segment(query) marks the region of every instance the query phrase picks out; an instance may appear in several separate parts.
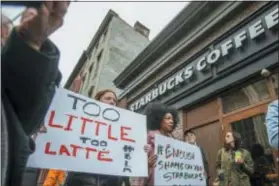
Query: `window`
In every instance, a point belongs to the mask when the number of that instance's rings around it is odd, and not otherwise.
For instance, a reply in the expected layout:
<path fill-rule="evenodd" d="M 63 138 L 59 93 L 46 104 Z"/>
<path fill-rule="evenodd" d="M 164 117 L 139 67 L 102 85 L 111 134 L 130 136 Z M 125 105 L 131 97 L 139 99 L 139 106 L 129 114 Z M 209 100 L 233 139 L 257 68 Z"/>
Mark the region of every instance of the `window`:
<path fill-rule="evenodd" d="M 103 35 L 104 41 L 107 34 L 108 30 L 109 29 L 106 29 L 103 34 Z"/>
<path fill-rule="evenodd" d="M 103 50 L 101 50 L 97 57 L 97 60 L 99 63 L 102 56 Z"/>
<path fill-rule="evenodd" d="M 266 155 L 271 158 L 271 162 L 273 161 L 272 158 L 272 150 L 270 146 L 269 145 L 267 133 L 265 123 L 265 114 L 262 113 L 242 120 L 231 123 L 232 130 L 241 134 L 242 141 L 243 143 L 243 147 L 248 150 L 250 150 L 253 145 L 257 143 L 262 145 L 264 147 Z"/>
<path fill-rule="evenodd" d="M 89 73 L 91 73 L 92 72 L 93 64 L 91 64 L 89 68 Z"/>
<path fill-rule="evenodd" d="M 82 82 L 85 83 L 87 74 L 85 74 L 82 79 Z"/>
<path fill-rule="evenodd" d="M 89 92 L 88 93 L 88 97 L 92 98 L 93 90 L 94 90 L 94 86 L 91 86 Z"/>
<path fill-rule="evenodd" d="M 275 90 L 276 95 L 278 95 L 278 79 L 279 73 L 276 73 L 271 76 L 272 80 L 273 86 Z"/>
<path fill-rule="evenodd" d="M 98 47 L 98 41 L 95 46 L 95 51 L 97 51 Z"/>
<path fill-rule="evenodd" d="M 268 80 L 265 79 L 258 81 L 249 85 L 239 89 L 233 92 L 231 92 L 223 96 L 222 97 L 223 112 L 226 113 L 239 109 L 243 108 L 247 106 L 251 105 L 269 98 L 270 97 L 267 85 L 267 81 Z"/>

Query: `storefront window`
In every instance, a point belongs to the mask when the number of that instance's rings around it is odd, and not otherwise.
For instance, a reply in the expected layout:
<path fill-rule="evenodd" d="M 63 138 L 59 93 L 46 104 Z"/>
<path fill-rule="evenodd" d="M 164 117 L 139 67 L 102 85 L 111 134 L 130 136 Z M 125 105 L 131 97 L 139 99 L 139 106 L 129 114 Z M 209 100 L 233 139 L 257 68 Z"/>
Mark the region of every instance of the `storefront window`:
<path fill-rule="evenodd" d="M 238 121 L 231 123 L 232 130 L 236 132 L 240 133 L 241 137 L 242 137 L 243 145 L 244 148 L 250 151 L 251 149 L 254 144 L 260 144 L 264 147 L 266 156 L 267 156 L 271 163 L 272 161 L 273 163 L 272 149 L 269 144 L 268 139 L 265 123 L 265 114 L 260 114 L 255 116 Z"/>
<path fill-rule="evenodd" d="M 223 108 L 223 112 L 226 113 L 245 107 L 254 104 L 258 102 L 269 98 L 270 97 L 267 85 L 267 81 L 265 79 L 256 82 L 232 92 L 228 93 L 228 94 L 223 96 L 222 99 Z"/>
<path fill-rule="evenodd" d="M 279 73 L 276 73 L 272 75 L 272 82 L 275 89 L 276 95 L 278 95 L 278 79 Z"/>
<path fill-rule="evenodd" d="M 241 134 L 242 139 L 244 147 L 249 150 L 250 150 L 253 145 L 257 143 L 261 144 L 265 149 L 267 154 L 271 153 L 271 149 L 268 142 L 268 138 L 265 123 L 265 114 L 260 114 L 255 116 L 238 121 L 231 123 L 232 130 Z"/>

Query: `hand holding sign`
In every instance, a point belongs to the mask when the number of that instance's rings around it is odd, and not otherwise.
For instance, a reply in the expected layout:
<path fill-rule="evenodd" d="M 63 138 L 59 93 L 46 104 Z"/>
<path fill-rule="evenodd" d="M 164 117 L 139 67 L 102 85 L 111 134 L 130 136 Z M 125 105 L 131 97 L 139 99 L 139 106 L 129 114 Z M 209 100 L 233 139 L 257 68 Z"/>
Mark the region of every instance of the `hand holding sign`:
<path fill-rule="evenodd" d="M 157 159 L 158 159 L 157 155 L 151 155 L 150 157 L 149 155 L 148 161 L 149 167 L 150 167 L 154 168 L 156 165 Z"/>
<path fill-rule="evenodd" d="M 46 133 L 47 132 L 47 128 L 43 125 L 44 126 L 40 127 L 39 131 L 33 135 L 32 134 L 32 139 L 35 140 L 36 140 L 36 139 L 38 135 L 38 133 Z"/>
<path fill-rule="evenodd" d="M 151 145 L 147 144 L 144 146 L 144 150 L 146 153 L 150 153 L 152 149 Z"/>

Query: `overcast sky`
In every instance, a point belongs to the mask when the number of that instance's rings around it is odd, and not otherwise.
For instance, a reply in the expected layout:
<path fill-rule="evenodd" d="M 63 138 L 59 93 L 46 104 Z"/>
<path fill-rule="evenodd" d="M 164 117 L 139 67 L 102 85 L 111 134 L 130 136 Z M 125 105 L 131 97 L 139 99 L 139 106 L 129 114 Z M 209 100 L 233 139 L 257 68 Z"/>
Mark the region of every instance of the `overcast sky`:
<path fill-rule="evenodd" d="M 59 65 L 63 75 L 62 86 L 66 82 L 82 53 L 82 51 L 86 49 L 108 11 L 110 9 L 114 10 L 117 14 L 129 24 L 133 26 L 136 21 L 139 21 L 150 29 L 150 37 L 151 41 L 189 2 L 72 2 L 66 15 L 64 25 L 49 38 L 59 47 L 61 54 L 60 65 Z M 4 12 L 9 15 L 9 17 L 15 16 L 19 11 L 19 9 L 5 9 Z"/>

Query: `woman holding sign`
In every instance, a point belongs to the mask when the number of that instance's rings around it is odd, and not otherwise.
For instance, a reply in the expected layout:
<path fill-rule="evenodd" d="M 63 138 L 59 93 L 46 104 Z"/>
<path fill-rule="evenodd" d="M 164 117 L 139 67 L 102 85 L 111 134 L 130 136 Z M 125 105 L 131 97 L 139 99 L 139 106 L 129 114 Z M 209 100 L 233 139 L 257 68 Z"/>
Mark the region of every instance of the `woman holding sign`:
<path fill-rule="evenodd" d="M 67 177 L 66 184 L 64 185 L 69 186 L 122 186 L 123 181 L 125 184 L 125 186 L 129 186 L 129 180 L 130 179 L 117 176 L 103 175 L 85 173 L 71 172 L 69 172 Z M 102 91 L 101 91 L 96 94 L 95 99 L 106 104 L 112 105 L 115 106 L 117 105 L 117 98 L 116 94 L 113 90 L 107 89 Z"/>
<path fill-rule="evenodd" d="M 225 137 L 225 141 L 224 148 L 220 149 L 217 156 L 216 167 L 218 177 L 214 184 L 219 183 L 216 185 L 223 186 L 250 186 L 250 180 L 249 176 L 253 174 L 254 168 L 254 164 L 251 156 L 249 152 L 241 147 L 241 139 L 240 134 L 233 132 L 227 132 Z"/>
<path fill-rule="evenodd" d="M 179 123 L 178 114 L 176 110 L 169 107 L 160 103 L 151 103 L 147 105 L 147 107 L 144 114 L 147 116 L 147 127 L 149 131 L 148 134 L 148 143 L 150 148 L 148 151 L 148 170 L 149 176 L 146 178 L 132 178 L 131 181 L 131 185 L 134 186 L 145 186 L 154 185 L 154 168 L 156 164 L 157 156 L 154 154 L 155 134 L 159 134 L 165 136 L 173 138 L 172 131 L 176 128 L 178 121 Z"/>

